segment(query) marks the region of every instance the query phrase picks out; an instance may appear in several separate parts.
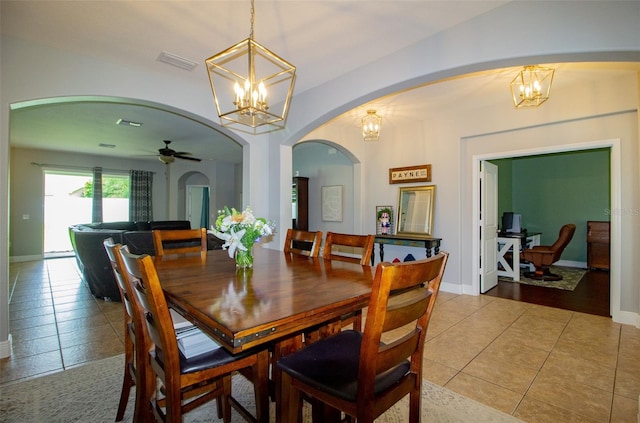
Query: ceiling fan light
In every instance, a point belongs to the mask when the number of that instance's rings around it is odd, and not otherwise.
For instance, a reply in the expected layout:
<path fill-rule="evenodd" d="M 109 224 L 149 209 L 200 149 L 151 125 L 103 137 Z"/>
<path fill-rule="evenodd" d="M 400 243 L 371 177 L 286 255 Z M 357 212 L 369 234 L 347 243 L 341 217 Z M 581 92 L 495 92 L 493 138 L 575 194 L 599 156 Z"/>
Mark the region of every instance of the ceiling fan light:
<path fill-rule="evenodd" d="M 161 162 L 165 164 L 170 164 L 174 162 L 175 160 L 176 159 L 172 156 L 166 156 L 160 155 L 158 157 Z"/>

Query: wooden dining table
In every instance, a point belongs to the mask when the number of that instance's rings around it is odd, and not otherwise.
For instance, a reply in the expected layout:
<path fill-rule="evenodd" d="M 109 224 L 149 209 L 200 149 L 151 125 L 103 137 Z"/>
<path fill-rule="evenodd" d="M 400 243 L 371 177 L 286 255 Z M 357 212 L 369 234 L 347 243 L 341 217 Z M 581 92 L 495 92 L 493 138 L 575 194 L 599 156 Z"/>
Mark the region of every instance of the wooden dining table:
<path fill-rule="evenodd" d="M 165 256 L 155 260 L 156 268 L 169 305 L 176 309 L 210 335 L 222 346 L 232 353 L 237 353 L 254 347 L 267 346 L 272 350 L 275 359 L 301 347 L 302 333 L 308 336 L 326 336 L 340 329 L 340 316 L 362 309 L 368 305 L 375 270 L 372 266 L 287 254 L 280 251 L 254 246 L 254 268 L 246 269 L 236 269 L 235 260 L 229 258 L 227 251 L 214 250 L 201 255 L 185 257 Z M 279 372 L 272 367 L 276 401 L 279 406 L 282 394 Z"/>

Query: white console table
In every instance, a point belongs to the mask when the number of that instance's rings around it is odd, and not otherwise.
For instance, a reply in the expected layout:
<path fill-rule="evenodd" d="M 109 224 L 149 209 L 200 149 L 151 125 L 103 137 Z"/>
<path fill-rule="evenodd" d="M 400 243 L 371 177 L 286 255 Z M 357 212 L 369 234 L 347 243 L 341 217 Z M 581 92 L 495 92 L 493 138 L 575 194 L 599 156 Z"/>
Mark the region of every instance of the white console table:
<path fill-rule="evenodd" d="M 502 270 L 498 270 L 497 275 L 511 278 L 515 281 L 520 281 L 520 262 L 521 240 L 525 238 L 525 248 L 529 248 L 535 245 L 540 245 L 540 233 L 531 233 L 526 236 L 526 238 L 517 235 L 500 237 L 497 238 L 498 246 L 498 269 L 502 268 Z M 511 263 L 506 260 L 505 255 L 511 251 L 512 260 Z"/>

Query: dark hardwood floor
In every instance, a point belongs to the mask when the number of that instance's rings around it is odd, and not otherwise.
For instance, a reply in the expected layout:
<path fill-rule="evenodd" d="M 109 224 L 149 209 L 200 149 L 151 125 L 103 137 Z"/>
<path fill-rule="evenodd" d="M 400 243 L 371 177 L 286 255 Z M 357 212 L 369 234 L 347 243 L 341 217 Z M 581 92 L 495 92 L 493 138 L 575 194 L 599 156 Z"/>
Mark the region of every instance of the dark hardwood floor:
<path fill-rule="evenodd" d="M 541 287 L 511 282 L 505 282 L 499 281 L 497 286 L 488 291 L 484 295 L 516 300 L 541 305 L 602 316 L 610 317 L 610 299 L 609 272 L 598 270 L 590 270 L 585 275 L 573 292 L 552 288 Z"/>

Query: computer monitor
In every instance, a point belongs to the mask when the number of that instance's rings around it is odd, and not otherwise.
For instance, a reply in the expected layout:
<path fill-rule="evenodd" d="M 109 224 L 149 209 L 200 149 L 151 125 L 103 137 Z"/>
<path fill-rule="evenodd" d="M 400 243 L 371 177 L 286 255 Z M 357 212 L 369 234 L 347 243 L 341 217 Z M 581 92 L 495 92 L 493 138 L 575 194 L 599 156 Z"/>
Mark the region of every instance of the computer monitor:
<path fill-rule="evenodd" d="M 521 214 L 517 214 L 512 212 L 504 212 L 502 218 L 502 227 L 501 232 L 506 233 L 522 233 L 521 226 Z"/>

